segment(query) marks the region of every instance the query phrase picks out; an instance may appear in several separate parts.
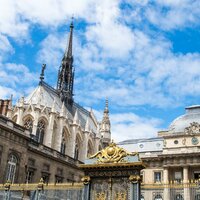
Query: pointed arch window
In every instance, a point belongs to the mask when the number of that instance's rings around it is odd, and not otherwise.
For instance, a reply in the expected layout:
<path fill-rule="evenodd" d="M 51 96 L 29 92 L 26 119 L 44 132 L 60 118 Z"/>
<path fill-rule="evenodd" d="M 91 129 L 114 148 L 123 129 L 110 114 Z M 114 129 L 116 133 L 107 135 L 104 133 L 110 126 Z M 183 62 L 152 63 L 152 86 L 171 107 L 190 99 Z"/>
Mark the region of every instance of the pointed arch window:
<path fill-rule="evenodd" d="M 7 166 L 6 178 L 7 182 L 8 180 L 12 183 L 14 182 L 16 173 L 17 162 L 17 158 L 16 156 L 12 154 L 13 155 L 10 155 Z"/>
<path fill-rule="evenodd" d="M 76 142 L 75 148 L 74 159 L 77 160 L 78 160 L 79 152 L 78 144 Z"/>
<path fill-rule="evenodd" d="M 93 154 L 92 147 L 90 143 L 88 143 L 88 147 L 87 156 L 88 158 Z"/>
<path fill-rule="evenodd" d="M 60 152 L 65 155 L 66 146 L 66 142 L 64 138 L 62 138 L 61 147 Z"/>
<path fill-rule="evenodd" d="M 32 133 L 33 125 L 33 121 L 29 116 L 29 118 L 25 120 L 24 127 L 30 131 L 30 133 Z"/>
<path fill-rule="evenodd" d="M 36 138 L 37 142 L 42 143 L 43 143 L 44 135 L 46 126 L 45 128 L 45 122 L 42 120 L 41 120 L 38 122 L 36 134 Z"/>

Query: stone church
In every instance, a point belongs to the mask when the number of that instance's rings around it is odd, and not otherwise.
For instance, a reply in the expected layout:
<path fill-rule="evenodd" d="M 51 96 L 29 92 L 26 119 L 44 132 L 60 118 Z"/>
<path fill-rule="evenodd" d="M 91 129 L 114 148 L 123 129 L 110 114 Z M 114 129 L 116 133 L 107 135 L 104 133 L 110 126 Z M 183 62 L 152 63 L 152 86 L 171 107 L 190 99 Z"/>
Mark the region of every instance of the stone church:
<path fill-rule="evenodd" d="M 0 176 L 0 182 L 4 182 L 9 179 L 12 182 L 37 182 L 42 176 L 45 181 L 53 182 L 72 181 L 80 180 L 82 173 L 75 164 L 82 162 L 90 155 L 101 149 L 109 143 L 111 137 L 108 104 L 107 99 L 104 111 L 102 121 L 98 122 L 92 110 L 87 110 L 74 101 L 73 95 L 74 79 L 73 52 L 72 53 L 73 35 L 73 23 L 71 23 L 68 44 L 60 65 L 57 80 L 57 85 L 56 89 L 51 86 L 44 81 L 45 63 L 42 67 L 39 84 L 29 96 L 23 97 L 17 102 L 15 106 L 12 106 L 12 100 L 1 100 L 0 107 L 1 113 L 5 115 L 0 115 L 0 138 L 0 165 L 1 169 Z"/>

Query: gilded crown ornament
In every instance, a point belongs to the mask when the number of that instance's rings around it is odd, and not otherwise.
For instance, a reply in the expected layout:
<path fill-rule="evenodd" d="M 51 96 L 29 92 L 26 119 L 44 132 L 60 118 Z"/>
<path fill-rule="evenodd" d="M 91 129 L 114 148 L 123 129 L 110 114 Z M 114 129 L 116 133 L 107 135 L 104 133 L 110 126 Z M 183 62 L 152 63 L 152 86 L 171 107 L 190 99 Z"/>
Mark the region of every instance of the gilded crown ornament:
<path fill-rule="evenodd" d="M 111 142 L 108 147 L 98 152 L 94 155 L 90 157 L 90 159 L 95 158 L 97 159 L 97 163 L 116 163 L 127 162 L 123 158 L 129 155 L 133 155 L 132 156 L 139 154 L 137 153 L 129 153 L 122 148 L 117 146 L 114 142 Z"/>

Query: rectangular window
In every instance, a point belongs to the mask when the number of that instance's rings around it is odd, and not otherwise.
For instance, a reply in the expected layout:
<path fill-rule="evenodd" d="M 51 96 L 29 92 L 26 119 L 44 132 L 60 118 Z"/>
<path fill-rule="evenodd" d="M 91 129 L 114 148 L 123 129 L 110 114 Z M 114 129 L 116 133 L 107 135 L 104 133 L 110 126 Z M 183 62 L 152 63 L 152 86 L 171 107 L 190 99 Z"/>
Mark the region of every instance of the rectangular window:
<path fill-rule="evenodd" d="M 174 180 L 179 183 L 181 182 L 182 178 L 182 173 L 179 171 L 178 171 L 174 173 Z"/>
<path fill-rule="evenodd" d="M 199 180 L 200 178 L 200 171 L 194 171 L 194 178 L 195 180 Z"/>
<path fill-rule="evenodd" d="M 161 172 L 160 171 L 158 172 L 154 172 L 154 183 L 160 183 L 162 179 L 161 178 Z"/>
<path fill-rule="evenodd" d="M 42 174 L 43 181 L 44 183 L 48 183 L 49 181 L 49 174 Z"/>
<path fill-rule="evenodd" d="M 26 178 L 26 183 L 32 183 L 34 172 L 32 171 L 27 171 Z"/>

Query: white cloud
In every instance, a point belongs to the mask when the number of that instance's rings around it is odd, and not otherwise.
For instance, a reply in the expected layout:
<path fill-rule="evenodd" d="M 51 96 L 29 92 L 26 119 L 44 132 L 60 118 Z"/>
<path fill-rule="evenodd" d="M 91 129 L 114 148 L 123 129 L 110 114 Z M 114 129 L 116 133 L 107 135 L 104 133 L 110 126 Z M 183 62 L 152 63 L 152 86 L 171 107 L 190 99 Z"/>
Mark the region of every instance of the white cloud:
<path fill-rule="evenodd" d="M 200 2 L 198 1 L 184 0 L 158 0 L 154 2 L 150 0 L 140 1 L 129 1 L 129 0 L 126 2 L 132 5 L 132 9 L 134 14 L 130 14 L 127 18 L 128 21 L 134 20 L 137 23 L 142 23 L 146 24 L 145 21 L 147 21 L 154 25 L 160 29 L 166 30 L 181 29 L 187 27 L 191 27 L 200 23 L 199 13 L 200 11 Z"/>
<path fill-rule="evenodd" d="M 39 82 L 38 77 L 40 76 L 37 74 L 30 72 L 29 68 L 21 64 L 9 63 L 3 63 L 5 64 L 0 63 L 0 86 L 1 84 L 0 93 L 0 98 L 8 98 L 12 93 L 14 96 L 14 100 L 15 100 L 21 96 L 27 95 L 34 83 Z"/>

